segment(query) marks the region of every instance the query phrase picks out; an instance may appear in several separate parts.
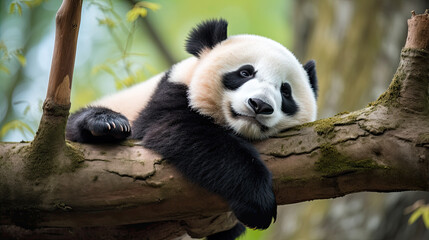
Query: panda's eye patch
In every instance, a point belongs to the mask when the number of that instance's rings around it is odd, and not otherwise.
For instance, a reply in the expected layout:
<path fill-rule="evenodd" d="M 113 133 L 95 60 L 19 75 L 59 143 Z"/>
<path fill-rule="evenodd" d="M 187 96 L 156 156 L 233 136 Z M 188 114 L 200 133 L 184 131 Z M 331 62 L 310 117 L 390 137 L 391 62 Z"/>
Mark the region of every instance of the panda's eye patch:
<path fill-rule="evenodd" d="M 291 90 L 292 92 L 290 84 L 285 82 L 285 84 L 284 82 L 281 86 L 281 90 L 280 88 L 282 96 L 284 96 L 286 98 L 290 98 L 291 96 Z"/>
<path fill-rule="evenodd" d="M 229 72 L 223 75 L 222 82 L 226 89 L 232 90 L 236 90 L 248 81 L 254 78 L 257 72 L 252 65 L 243 65 L 238 69 L 231 72 Z"/>
<path fill-rule="evenodd" d="M 292 94 L 292 89 L 290 84 L 285 82 L 285 83 L 282 84 L 280 89 L 282 97 L 282 103 L 281 107 L 282 111 L 288 115 L 293 116 L 298 110 L 298 106 L 294 100 Z"/>

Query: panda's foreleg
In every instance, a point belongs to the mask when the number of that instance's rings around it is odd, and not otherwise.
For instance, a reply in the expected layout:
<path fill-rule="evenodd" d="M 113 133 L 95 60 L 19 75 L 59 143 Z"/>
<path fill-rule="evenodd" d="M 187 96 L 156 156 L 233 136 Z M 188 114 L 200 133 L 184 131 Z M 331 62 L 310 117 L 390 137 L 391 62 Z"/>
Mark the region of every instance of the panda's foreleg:
<path fill-rule="evenodd" d="M 251 144 L 220 127 L 200 119 L 191 117 L 187 118 L 186 114 L 176 114 L 162 116 L 159 121 L 154 120 L 142 140 L 143 146 L 158 152 L 175 165 L 187 178 L 205 188 L 224 197 L 228 202 L 233 212 L 240 221 L 250 228 L 267 229 L 276 215 L 276 203 L 273 191 L 271 174 L 261 160 L 257 151 Z"/>
<path fill-rule="evenodd" d="M 206 118 L 196 113 L 181 112 L 177 111 L 167 111 L 158 113 L 158 119 L 153 118 L 141 119 L 134 123 L 133 131 L 146 131 L 141 141 L 143 146 L 157 152 L 174 164 L 176 168 L 192 181 L 209 190 L 222 196 L 228 201 L 233 212 L 240 221 L 251 228 L 267 229 L 276 215 L 276 203 L 273 191 L 271 174 L 261 160 L 255 148 L 245 140 L 212 123 Z M 146 122 L 146 129 L 139 130 L 140 120 Z"/>
<path fill-rule="evenodd" d="M 104 107 L 86 107 L 88 108 L 83 108 L 74 113 L 69 117 L 66 128 L 66 139 L 73 141 L 80 142 L 95 143 L 100 142 L 113 142 L 126 139 L 131 133 L 131 127 L 127 118 L 121 114 Z"/>

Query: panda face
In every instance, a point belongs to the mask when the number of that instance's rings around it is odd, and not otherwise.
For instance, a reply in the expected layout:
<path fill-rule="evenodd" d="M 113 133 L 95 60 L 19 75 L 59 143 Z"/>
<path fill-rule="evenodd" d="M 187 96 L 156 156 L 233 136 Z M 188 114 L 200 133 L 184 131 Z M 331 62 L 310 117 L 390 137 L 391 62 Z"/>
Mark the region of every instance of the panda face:
<path fill-rule="evenodd" d="M 284 129 L 306 122 L 315 120 L 316 114 L 316 98 L 311 86 L 307 73 L 292 53 L 275 41 L 263 37 L 251 35 L 239 35 L 231 37 L 217 45 L 212 49 L 201 52 L 200 56 L 189 86 L 189 98 L 191 107 L 204 115 L 212 117 L 217 123 L 232 129 L 238 134 L 250 139 L 262 139 L 273 135 Z"/>

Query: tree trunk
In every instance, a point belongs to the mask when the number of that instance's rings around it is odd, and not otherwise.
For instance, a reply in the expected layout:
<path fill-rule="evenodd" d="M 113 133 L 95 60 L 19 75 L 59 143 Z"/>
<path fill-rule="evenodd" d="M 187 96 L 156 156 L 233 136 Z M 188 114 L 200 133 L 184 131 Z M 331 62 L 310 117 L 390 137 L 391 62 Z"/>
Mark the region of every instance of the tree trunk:
<path fill-rule="evenodd" d="M 42 136 L 54 136 L 49 124 L 65 116 L 61 110 L 59 115 L 47 116 L 45 125 L 41 124 L 39 132 L 47 131 L 51 134 L 41 135 L 32 143 L 0 143 L 0 231 L 6 237 L 23 236 L 27 238 L 60 236 L 66 239 L 100 237 L 106 234 L 106 227 L 112 226 L 111 231 L 124 239 L 146 236 L 150 239 L 169 239 L 191 228 L 194 236 L 209 227 L 223 231 L 227 220 L 219 222 L 203 220 L 228 211 L 227 203 L 219 197 L 187 181 L 165 160 L 156 154 L 129 141 L 120 146 L 65 143 L 60 155 L 47 151 L 52 142 Z M 427 13 L 422 15 L 414 16 L 409 20 L 409 38 L 401 56 L 401 63 L 389 88 L 380 98 L 365 109 L 302 125 L 283 133 L 276 137 L 255 144 L 267 166 L 273 172 L 274 188 L 278 204 L 286 204 L 315 199 L 330 198 L 361 191 L 380 191 L 429 190 L 428 174 L 429 152 L 429 66 L 428 29 L 429 17 Z M 53 103 L 63 106 L 68 104 L 66 97 L 71 81 L 67 81 L 67 75 L 61 75 L 62 81 L 54 86 L 61 90 L 48 91 L 47 102 L 54 92 Z M 64 142 L 63 134 L 57 133 L 56 140 Z M 130 229 L 136 229 L 137 236 L 130 235 Z M 43 228 L 31 231 L 23 228 Z M 125 228 L 118 226 L 136 224 Z M 160 226 L 166 227 L 156 230 L 152 230 Z"/>
<path fill-rule="evenodd" d="M 407 34 L 406 20 L 413 9 L 424 9 L 427 1 L 422 0 L 392 1 L 385 0 L 377 1 L 366 0 L 360 1 L 350 1 L 332 0 L 324 1 L 304 0 L 295 2 L 295 9 L 292 21 L 294 25 L 294 46 L 293 51 L 299 59 L 306 60 L 310 58 L 315 59 L 317 64 L 319 80 L 323 85 L 319 92 L 321 97 L 318 101 L 320 118 L 327 117 L 339 112 L 356 110 L 366 106 L 368 102 L 373 101 L 387 88 L 395 71 L 400 59 L 399 51 L 404 46 Z M 276 223 L 269 233 L 274 239 L 306 239 L 310 240 L 323 239 L 394 239 L 390 237 L 385 238 L 381 237 L 383 232 L 391 236 L 393 232 L 408 232 L 408 237 L 398 234 L 396 239 L 419 239 L 418 228 L 425 231 L 425 227 L 419 219 L 416 224 L 410 225 L 406 223 L 411 215 L 403 213 L 403 209 L 409 206 L 398 193 L 383 194 L 362 192 L 333 200 L 312 201 L 293 206 L 289 205 L 279 208 L 279 216 Z M 383 216 L 393 211 L 397 212 L 398 220 Z M 401 208 L 391 203 L 400 199 L 404 204 Z M 411 199 L 417 192 L 402 192 Z M 384 222 L 388 223 L 392 228 L 381 230 Z M 306 223 L 295 226 L 289 222 Z M 389 210 L 385 206 L 395 206 Z M 415 201 L 422 198 L 413 198 Z M 425 193 L 428 199 L 429 193 Z M 425 194 L 421 192 L 418 196 Z"/>

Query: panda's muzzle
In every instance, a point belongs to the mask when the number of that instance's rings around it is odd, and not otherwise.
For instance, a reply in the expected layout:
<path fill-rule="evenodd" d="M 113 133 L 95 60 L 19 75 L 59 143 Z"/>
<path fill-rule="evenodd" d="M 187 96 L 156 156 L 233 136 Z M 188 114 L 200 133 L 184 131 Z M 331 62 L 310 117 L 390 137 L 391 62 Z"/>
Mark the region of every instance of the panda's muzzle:
<path fill-rule="evenodd" d="M 254 112 L 256 114 L 269 115 L 273 113 L 274 111 L 273 107 L 269 104 L 258 98 L 249 98 L 248 101 L 248 103 L 251 108 Z"/>
<path fill-rule="evenodd" d="M 269 127 L 268 127 L 257 120 L 256 121 L 256 116 L 249 116 L 241 114 L 237 112 L 233 109 L 232 105 L 230 105 L 230 111 L 233 118 L 243 118 L 256 124 L 260 127 L 261 131 L 263 131 L 264 132 L 269 130 Z"/>

